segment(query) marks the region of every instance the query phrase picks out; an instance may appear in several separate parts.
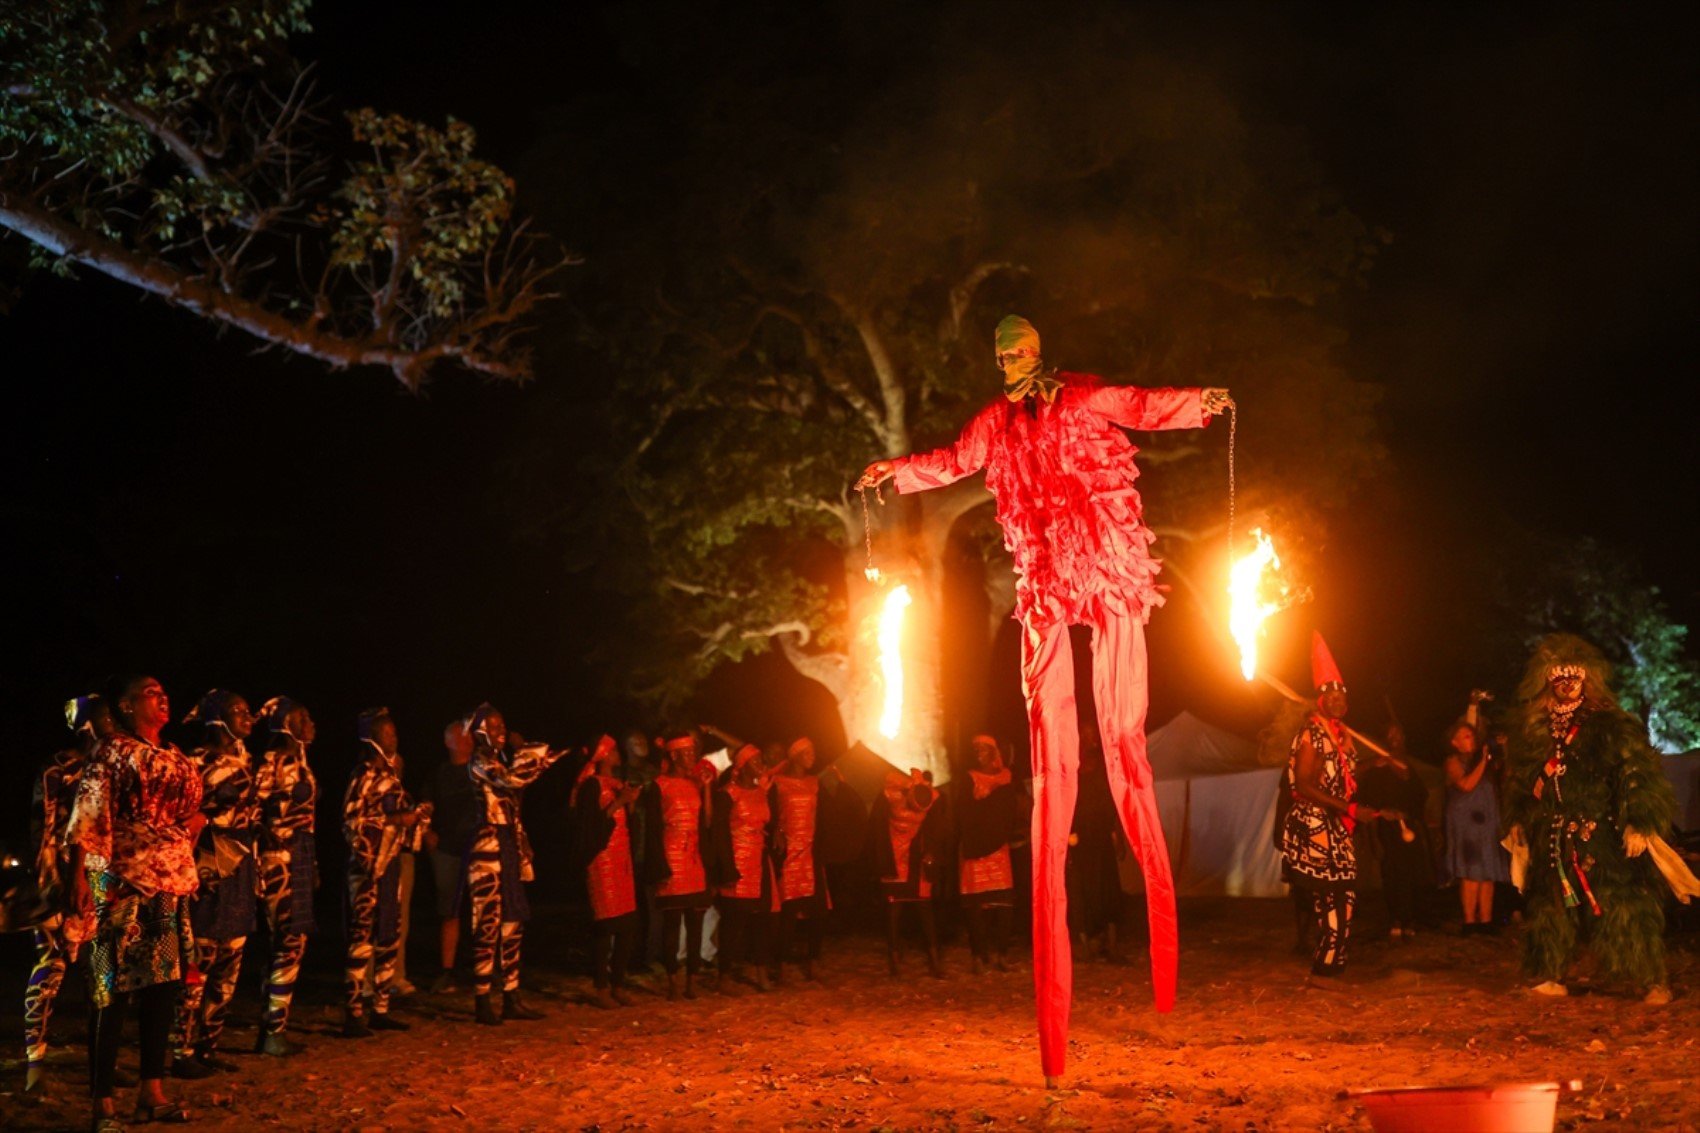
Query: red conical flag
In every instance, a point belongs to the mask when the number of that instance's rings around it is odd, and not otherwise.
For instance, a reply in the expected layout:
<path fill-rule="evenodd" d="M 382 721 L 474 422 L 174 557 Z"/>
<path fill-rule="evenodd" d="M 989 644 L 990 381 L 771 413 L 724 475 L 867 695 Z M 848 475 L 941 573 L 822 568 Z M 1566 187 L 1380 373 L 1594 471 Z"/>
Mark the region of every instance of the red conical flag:
<path fill-rule="evenodd" d="M 1313 676 L 1313 686 L 1318 692 L 1330 686 L 1346 687 L 1343 677 L 1325 641 L 1317 630 L 1312 632 L 1311 657 Z"/>

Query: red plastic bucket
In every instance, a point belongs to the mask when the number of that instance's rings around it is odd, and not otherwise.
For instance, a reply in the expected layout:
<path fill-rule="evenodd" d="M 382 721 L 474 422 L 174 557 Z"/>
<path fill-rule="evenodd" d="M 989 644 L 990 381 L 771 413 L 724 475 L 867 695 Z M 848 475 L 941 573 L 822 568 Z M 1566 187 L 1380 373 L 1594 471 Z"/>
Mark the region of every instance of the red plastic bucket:
<path fill-rule="evenodd" d="M 1346 1095 L 1363 1104 L 1377 1133 L 1552 1133 L 1560 1084 L 1553 1082 L 1517 1084 L 1349 1090 Z"/>

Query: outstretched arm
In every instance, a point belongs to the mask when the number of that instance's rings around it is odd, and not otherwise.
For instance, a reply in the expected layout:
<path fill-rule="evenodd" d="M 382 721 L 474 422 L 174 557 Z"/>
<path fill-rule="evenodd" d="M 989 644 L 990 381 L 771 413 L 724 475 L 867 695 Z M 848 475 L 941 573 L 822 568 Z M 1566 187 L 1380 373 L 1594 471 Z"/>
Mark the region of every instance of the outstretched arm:
<path fill-rule="evenodd" d="M 897 491 L 906 494 L 944 486 L 980 471 L 986 463 L 995 429 L 996 414 L 999 406 L 993 405 L 971 419 L 955 442 L 932 451 L 889 460 L 881 460 L 870 464 L 856 484 L 858 490 L 873 487 L 895 477 Z"/>
<path fill-rule="evenodd" d="M 1088 407 L 1124 428 L 1145 431 L 1203 427 L 1211 417 L 1234 405 L 1227 390 L 1214 388 L 1184 388 L 1117 386 L 1096 387 L 1088 396 Z"/>

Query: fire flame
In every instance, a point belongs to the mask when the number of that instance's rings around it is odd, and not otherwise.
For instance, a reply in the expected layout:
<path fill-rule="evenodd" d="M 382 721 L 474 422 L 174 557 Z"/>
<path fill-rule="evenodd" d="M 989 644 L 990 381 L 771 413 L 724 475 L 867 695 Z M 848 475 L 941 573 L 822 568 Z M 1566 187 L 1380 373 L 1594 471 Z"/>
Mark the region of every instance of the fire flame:
<path fill-rule="evenodd" d="M 900 649 L 906 609 L 913 601 L 906 585 L 898 585 L 887 594 L 880 616 L 878 634 L 879 659 L 884 681 L 884 704 L 880 722 L 880 731 L 888 740 L 897 737 L 901 722 L 903 698 L 904 671 Z"/>
<path fill-rule="evenodd" d="M 1232 562 L 1228 590 L 1231 598 L 1230 631 L 1239 648 L 1242 674 L 1247 681 L 1253 679 L 1257 666 L 1257 640 L 1263 633 L 1266 619 L 1289 604 L 1284 587 L 1274 602 L 1264 598 L 1266 580 L 1280 570 L 1281 564 L 1270 538 L 1260 529 L 1254 529 L 1255 546 L 1251 552 Z"/>

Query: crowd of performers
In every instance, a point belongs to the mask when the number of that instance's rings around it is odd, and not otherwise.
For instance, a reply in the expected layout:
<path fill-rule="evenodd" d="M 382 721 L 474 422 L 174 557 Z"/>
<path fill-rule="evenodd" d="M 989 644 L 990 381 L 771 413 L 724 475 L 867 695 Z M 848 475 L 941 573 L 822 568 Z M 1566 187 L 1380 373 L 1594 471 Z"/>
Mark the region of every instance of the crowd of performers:
<path fill-rule="evenodd" d="M 623 747 L 606 735 L 588 752 L 525 742 L 488 703 L 444 730 L 446 756 L 416 800 L 404 784 L 396 721 L 383 707 L 360 712 L 354 729 L 361 749 L 342 797 L 345 1038 L 409 1029 L 390 1012 L 393 998 L 412 989 L 400 971 L 413 855 L 429 861 L 436 885 L 444 973 L 432 990 L 452 991 L 462 902 L 469 910 L 474 1020 L 487 1026 L 543 1017 L 521 995 L 522 947 L 535 857 L 520 815 L 525 790 L 558 763 L 578 764 L 571 796 L 569 866 L 582 877 L 592 913 L 593 1003 L 611 1009 L 627 1004 L 627 977 L 639 949 L 663 964 L 668 1000 L 783 982 L 789 967 L 811 980 L 820 961 L 833 862 L 871 860 L 886 918 L 890 971 L 899 974 L 903 918 L 916 920 L 931 974 L 943 975 L 933 903 L 941 884 L 955 885 L 968 918 L 973 969 L 1008 968 L 1017 875 L 1011 852 L 1025 845 L 1031 810 L 996 739 L 975 737 L 972 766 L 944 791 L 922 773 L 889 774 L 869 809 L 833 768 L 819 774 L 810 739 L 759 749 L 711 726 L 683 728 L 654 742 L 635 732 Z M 264 971 L 257 1053 L 284 1058 L 303 1049 L 289 1016 L 315 920 L 320 783 L 309 757 L 318 729 L 305 705 L 277 696 L 254 711 L 244 696 L 213 689 L 176 722 L 188 753 L 162 735 L 174 722 L 166 692 L 153 677 L 130 677 L 65 706 L 73 743 L 51 759 L 36 783 L 36 961 L 25 995 L 26 1090 L 45 1081 L 48 1016 L 69 970 L 86 977 L 91 1008 L 89 1062 L 96 1125 L 116 1126 L 119 1036 L 134 1011 L 142 1047 L 137 1120 L 176 1121 L 186 1116 L 164 1093 L 166 1075 L 196 1079 L 237 1068 L 220 1050 L 244 961 Z M 1101 804 L 1105 838 L 1115 816 L 1107 797 Z M 705 919 L 717 919 L 716 941 L 705 941 Z M 248 947 L 263 926 L 266 954 Z"/>
<path fill-rule="evenodd" d="M 1503 891 L 1520 906 L 1524 970 L 1536 995 L 1567 996 L 1571 989 L 1565 981 L 1585 944 L 1605 981 L 1660 1007 L 1670 1001 L 1663 940 L 1667 891 L 1686 904 L 1700 888 L 1681 855 L 1667 843 L 1676 810 L 1674 793 L 1642 722 L 1620 707 L 1609 686 L 1609 665 L 1594 647 L 1568 634 L 1542 640 L 1526 667 L 1512 714 L 1490 722 L 1485 691 L 1472 692 L 1467 711 L 1446 731 L 1443 876 L 1457 883 L 1464 936 L 1494 932 L 1494 893 Z M 1419 896 L 1432 875 L 1423 816 L 1426 792 L 1404 754 L 1402 729 L 1390 729 L 1388 747 L 1363 756 L 1346 720 L 1349 704 L 1344 678 L 1319 634 L 1311 651 L 1316 703 L 1293 734 L 1275 834 L 1300 921 L 1301 949 L 1310 954 L 1312 979 L 1320 987 L 1345 970 L 1364 850 L 1377 856 L 1392 939 L 1415 935 Z"/>
<path fill-rule="evenodd" d="M 483 1026 L 543 1017 L 521 995 L 522 947 L 535 856 L 520 816 L 524 791 L 563 759 L 578 766 L 571 795 L 569 867 L 582 877 L 592 913 L 593 1003 L 623 1007 L 634 955 L 661 961 L 668 1000 L 783 982 L 789 966 L 814 979 L 834 890 L 832 864 L 868 860 L 885 910 L 890 973 L 899 974 L 902 921 L 912 915 L 932 975 L 943 974 L 933 898 L 949 883 L 967 916 L 973 968 L 1007 967 L 1020 855 L 1027 856 L 1033 808 L 995 738 L 975 736 L 970 767 L 942 791 L 924 773 L 888 774 L 869 811 L 834 767 L 820 773 L 810 739 L 760 749 L 712 726 L 681 728 L 653 743 L 642 732 L 574 751 L 524 741 L 487 702 L 444 730 L 446 754 L 419 800 L 404 786 L 396 720 L 383 707 L 360 712 L 354 727 L 361 751 L 342 797 L 345 1038 L 408 1028 L 389 1011 L 399 988 L 409 859 L 429 857 L 436 884 L 444 974 L 434 991 L 452 990 L 462 901 L 470 907 L 473 1016 Z M 235 1069 L 219 1050 L 243 961 L 264 969 L 258 1053 L 281 1058 L 301 1050 L 289 1016 L 314 921 L 319 783 L 308 756 L 318 731 L 304 704 L 274 696 L 255 713 L 242 695 L 208 691 L 179 722 L 193 734 L 188 754 L 161 736 L 173 717 L 159 681 L 139 676 L 66 705 L 74 743 L 51 760 L 37 782 L 37 959 L 25 995 L 26 1089 L 42 1081 L 51 1005 L 73 963 L 86 977 L 91 1007 L 89 1057 L 97 1124 L 113 1117 L 120 1035 L 131 1010 L 140 1026 L 140 1119 L 182 1119 L 162 1088 L 167 1073 L 193 1078 Z M 1490 722 L 1482 691 L 1447 733 L 1444 872 L 1457 883 L 1465 934 L 1491 930 L 1495 887 L 1514 881 L 1524 919 L 1524 966 L 1538 995 L 1568 995 L 1567 973 L 1585 945 L 1605 977 L 1660 1005 L 1670 1000 L 1663 945 L 1665 886 L 1687 901 L 1700 885 L 1668 843 L 1675 799 L 1641 723 L 1616 704 L 1604 659 L 1579 639 L 1556 635 L 1535 651 L 1511 714 Z M 1395 731 L 1384 751 L 1349 728 L 1346 683 L 1320 636 L 1313 641 L 1314 703 L 1293 732 L 1275 832 L 1311 958 L 1311 978 L 1323 986 L 1346 969 L 1364 848 L 1377 857 L 1393 938 L 1416 933 L 1418 898 L 1436 858 L 1426 845 L 1425 792 Z M 1071 937 L 1103 932 L 1106 953 L 1114 953 L 1120 823 L 1096 733 L 1087 725 L 1066 869 Z M 718 918 L 713 969 L 705 975 L 707 918 Z M 268 953 L 248 954 L 263 921 Z"/>

